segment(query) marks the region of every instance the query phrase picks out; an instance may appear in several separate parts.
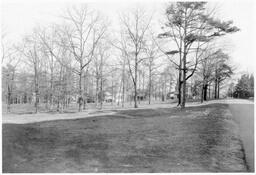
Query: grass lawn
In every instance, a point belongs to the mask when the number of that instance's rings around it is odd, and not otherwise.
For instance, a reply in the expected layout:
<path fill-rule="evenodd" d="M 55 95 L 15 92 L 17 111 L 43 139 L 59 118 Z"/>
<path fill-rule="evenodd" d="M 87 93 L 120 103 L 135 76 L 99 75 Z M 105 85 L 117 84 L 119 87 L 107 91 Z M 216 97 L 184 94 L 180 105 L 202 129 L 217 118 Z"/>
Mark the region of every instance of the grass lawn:
<path fill-rule="evenodd" d="M 12 104 L 10 107 L 10 113 L 8 114 L 16 114 L 20 115 L 29 114 L 34 114 L 35 112 L 35 108 L 34 103 L 28 104 L 30 103 L 25 103 L 27 104 Z M 54 105 L 52 110 L 49 109 L 49 104 L 48 104 L 48 108 L 46 108 L 47 105 L 44 103 L 40 103 L 39 106 L 38 111 L 41 113 L 46 113 L 50 114 L 59 113 L 58 111 L 57 113 L 57 106 L 56 104 Z M 63 109 L 62 113 L 71 113 L 78 112 L 78 104 L 76 103 L 70 103 L 67 108 Z M 123 109 L 122 105 L 115 102 L 113 104 L 110 102 L 108 103 L 104 102 L 102 108 L 103 109 Z M 168 106 L 169 108 L 170 104 L 171 103 L 175 103 L 177 102 L 176 98 L 175 100 L 170 100 L 172 99 L 165 101 L 151 101 L 151 105 L 149 106 L 155 105 L 163 106 L 164 104 Z M 86 109 L 92 110 L 99 109 L 99 105 L 98 108 L 95 103 L 87 103 L 86 105 Z M 3 115 L 7 115 L 7 105 L 6 103 L 2 103 L 2 113 Z M 138 102 L 140 107 L 149 107 L 148 101 L 140 101 L 142 102 Z M 124 104 L 125 108 L 133 108 L 134 106 L 133 101 L 132 103 L 128 102 L 127 102 Z"/>
<path fill-rule="evenodd" d="M 21 172 L 25 173 L 29 172 L 38 173 L 48 172 L 52 173 L 57 172 L 161 172 L 247 172 L 245 164 L 243 148 L 238 133 L 238 127 L 232 119 L 227 105 L 223 104 L 212 104 L 204 106 L 186 108 L 186 110 L 161 108 L 155 109 L 144 109 L 120 111 L 114 116 L 103 116 L 90 118 L 70 120 L 61 120 L 19 125 L 17 124 L 3 124 L 3 172 Z"/>

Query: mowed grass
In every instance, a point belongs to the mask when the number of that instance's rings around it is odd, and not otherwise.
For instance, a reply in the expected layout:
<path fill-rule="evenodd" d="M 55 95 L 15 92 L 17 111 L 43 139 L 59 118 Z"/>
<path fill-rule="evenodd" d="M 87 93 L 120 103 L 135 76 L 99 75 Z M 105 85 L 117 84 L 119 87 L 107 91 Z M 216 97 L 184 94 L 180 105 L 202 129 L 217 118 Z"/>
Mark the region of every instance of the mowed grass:
<path fill-rule="evenodd" d="M 21 125 L 13 124 L 3 124 L 3 172 L 21 172 L 26 173 L 30 172 L 37 173 L 50 172 L 48 173 L 60 172 L 64 173 L 69 172 L 160 172 L 243 172 L 247 171 L 245 164 L 243 148 L 238 133 L 238 127 L 233 120 L 226 104 L 213 104 L 211 105 L 196 107 L 190 107 L 182 111 L 174 108 L 170 109 L 163 108 L 155 109 L 144 109 L 120 111 L 116 116 L 103 116 L 84 119 L 68 120 L 62 120 Z"/>

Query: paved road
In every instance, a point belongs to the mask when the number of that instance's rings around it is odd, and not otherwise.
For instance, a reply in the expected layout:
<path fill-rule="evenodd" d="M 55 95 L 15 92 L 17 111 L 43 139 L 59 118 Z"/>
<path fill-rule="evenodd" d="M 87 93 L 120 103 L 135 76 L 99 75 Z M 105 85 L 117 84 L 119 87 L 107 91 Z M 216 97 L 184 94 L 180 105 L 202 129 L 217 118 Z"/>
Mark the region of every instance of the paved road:
<path fill-rule="evenodd" d="M 243 142 L 244 150 L 245 148 L 246 161 L 250 172 L 254 172 L 254 105 L 253 103 L 249 104 L 235 103 L 229 103 L 229 107 L 231 112 L 234 117 L 235 121 L 239 124 L 240 130 L 240 135 Z"/>

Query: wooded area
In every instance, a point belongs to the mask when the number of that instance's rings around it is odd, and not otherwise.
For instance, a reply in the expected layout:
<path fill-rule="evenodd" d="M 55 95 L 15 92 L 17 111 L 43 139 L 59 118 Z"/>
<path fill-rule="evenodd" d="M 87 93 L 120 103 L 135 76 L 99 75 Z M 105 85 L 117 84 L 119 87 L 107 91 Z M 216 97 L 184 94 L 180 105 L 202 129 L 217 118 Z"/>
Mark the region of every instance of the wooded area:
<path fill-rule="evenodd" d="M 246 98 L 244 99 L 250 98 L 254 99 L 254 78 L 253 74 L 249 75 L 250 74 L 243 74 L 236 84 L 235 83 L 231 83 L 229 86 L 228 92 L 228 96 L 236 98 Z"/>
<path fill-rule="evenodd" d="M 119 32 L 113 32 L 111 28 L 111 20 L 85 5 L 75 6 L 66 10 L 65 14 L 61 14 L 62 23 L 54 23 L 44 27 L 36 27 L 31 34 L 24 36 L 21 42 L 9 46 L 7 38 L 8 32 L 2 34 L 2 102 L 7 105 L 7 111 L 12 112 L 11 104 L 32 104 L 35 114 L 43 108 L 47 111 L 55 111 L 62 112 L 73 104 L 77 105 L 77 111 L 87 110 L 89 102 L 95 104 L 97 108 L 102 108 L 104 104 L 119 105 L 124 107 L 131 103 L 136 109 L 142 100 L 150 104 L 154 101 L 178 100 L 178 105 L 184 108 L 188 99 L 199 99 L 203 101 L 214 98 L 220 98 L 221 87 L 234 71 L 229 55 L 225 52 L 225 48 L 220 48 L 215 44 L 218 39 L 225 35 L 240 31 L 237 27 L 233 25 L 232 21 L 222 21 L 214 17 L 214 10 L 208 10 L 206 2 L 178 2 L 167 5 L 165 13 L 165 25 L 159 24 L 160 31 L 153 25 L 154 15 L 141 8 L 124 12 L 120 15 Z"/>

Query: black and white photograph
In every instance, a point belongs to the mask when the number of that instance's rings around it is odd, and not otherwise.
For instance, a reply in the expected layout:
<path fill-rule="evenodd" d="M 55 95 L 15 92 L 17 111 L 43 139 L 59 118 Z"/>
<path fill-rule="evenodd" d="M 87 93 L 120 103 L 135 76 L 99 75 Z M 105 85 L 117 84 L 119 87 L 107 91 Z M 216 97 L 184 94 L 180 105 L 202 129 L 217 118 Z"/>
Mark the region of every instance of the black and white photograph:
<path fill-rule="evenodd" d="M 256 40 L 255 40 L 256 3 L 252 0 L 179 1 L 171 0 L 29 0 L 1 0 L 1 80 L 2 98 L 1 103 L 2 173 L 251 173 L 255 173 L 254 150 L 254 79 Z"/>

